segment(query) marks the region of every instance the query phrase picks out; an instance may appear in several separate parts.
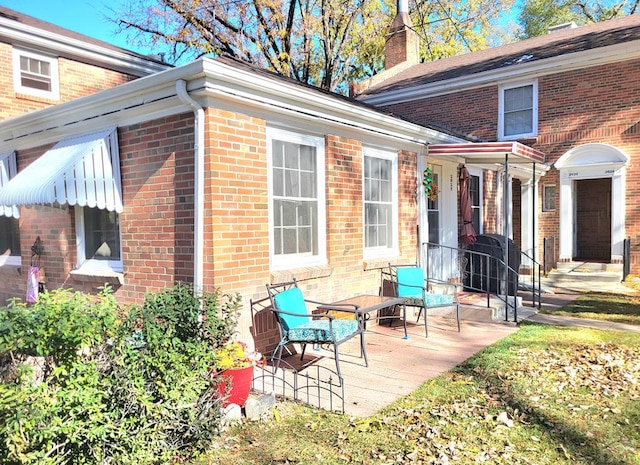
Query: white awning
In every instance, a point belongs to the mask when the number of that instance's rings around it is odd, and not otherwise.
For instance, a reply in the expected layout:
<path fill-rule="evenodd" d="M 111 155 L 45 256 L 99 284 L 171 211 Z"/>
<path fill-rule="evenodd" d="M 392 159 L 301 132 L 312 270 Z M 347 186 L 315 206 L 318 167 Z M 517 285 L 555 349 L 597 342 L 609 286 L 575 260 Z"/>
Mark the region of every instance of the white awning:
<path fill-rule="evenodd" d="M 117 133 L 115 129 L 109 130 L 68 139 L 61 141 L 20 172 L 5 185 L 0 188 L 0 207 L 42 204 L 76 205 L 84 207 L 98 208 L 121 213 L 123 208 L 122 202 Z"/>
<path fill-rule="evenodd" d="M 17 171 L 16 166 L 16 156 L 15 151 L 14 151 L 0 155 L 0 189 L 8 185 L 9 181 L 15 176 Z M 19 217 L 19 209 L 15 206 L 0 206 L 0 215 L 17 218 Z"/>

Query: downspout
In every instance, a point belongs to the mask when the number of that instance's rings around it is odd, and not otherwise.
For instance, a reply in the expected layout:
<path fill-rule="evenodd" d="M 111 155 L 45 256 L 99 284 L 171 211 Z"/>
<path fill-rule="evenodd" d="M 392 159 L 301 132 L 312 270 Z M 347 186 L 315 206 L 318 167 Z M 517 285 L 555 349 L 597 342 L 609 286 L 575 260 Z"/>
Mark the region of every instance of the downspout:
<path fill-rule="evenodd" d="M 199 294 L 203 291 L 204 259 L 204 155 L 205 144 L 204 143 L 204 108 L 188 95 L 185 80 L 176 80 L 176 92 L 179 99 L 193 110 L 195 119 L 194 124 L 195 139 L 194 150 L 195 167 L 194 172 L 194 274 L 193 279 L 194 291 Z"/>

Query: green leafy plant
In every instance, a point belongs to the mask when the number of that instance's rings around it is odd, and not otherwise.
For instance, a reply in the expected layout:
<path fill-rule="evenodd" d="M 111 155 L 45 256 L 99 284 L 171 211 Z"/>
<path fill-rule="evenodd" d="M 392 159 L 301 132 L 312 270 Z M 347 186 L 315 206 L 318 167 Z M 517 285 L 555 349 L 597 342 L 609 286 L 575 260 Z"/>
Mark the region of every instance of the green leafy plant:
<path fill-rule="evenodd" d="M 59 289 L 40 295 L 37 303 L 30 307 L 13 300 L 6 309 L 0 310 L 0 463 L 42 464 L 75 463 L 161 464 L 187 460 L 205 450 L 216 437 L 220 422 L 219 394 L 211 375 L 216 350 L 226 344 L 234 334 L 239 312 L 239 295 L 223 295 L 219 290 L 209 293 L 195 293 L 190 285 L 178 284 L 172 288 L 147 295 L 142 305 L 119 308 L 108 287 L 95 296 Z"/>

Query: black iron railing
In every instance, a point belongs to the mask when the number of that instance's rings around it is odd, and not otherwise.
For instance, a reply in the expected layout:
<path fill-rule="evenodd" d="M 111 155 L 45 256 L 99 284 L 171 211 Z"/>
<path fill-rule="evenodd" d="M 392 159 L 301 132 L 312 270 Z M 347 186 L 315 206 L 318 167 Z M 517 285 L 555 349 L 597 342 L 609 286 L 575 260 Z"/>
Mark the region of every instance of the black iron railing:
<path fill-rule="evenodd" d="M 517 298 L 519 291 L 531 293 L 532 306 L 541 308 L 541 282 L 542 266 L 532 257 L 525 253 L 519 252 L 519 260 L 509 260 L 510 263 L 503 259 L 504 254 L 492 254 L 464 248 L 456 248 L 427 242 L 422 244 L 422 256 L 425 263 L 422 264 L 426 271 L 428 280 L 434 279 L 450 282 L 459 282 L 465 291 L 481 293 L 486 294 L 487 307 L 490 307 L 490 302 L 492 295 L 504 303 L 506 309 L 505 314 L 505 321 L 509 321 L 509 312 L 513 313 L 513 321 L 517 322 Z"/>

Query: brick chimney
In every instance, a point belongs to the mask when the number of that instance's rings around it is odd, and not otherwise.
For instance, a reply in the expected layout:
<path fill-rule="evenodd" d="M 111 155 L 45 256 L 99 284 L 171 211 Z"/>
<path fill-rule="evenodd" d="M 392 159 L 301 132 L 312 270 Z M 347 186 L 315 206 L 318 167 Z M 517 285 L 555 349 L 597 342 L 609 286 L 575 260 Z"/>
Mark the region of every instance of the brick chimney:
<path fill-rule="evenodd" d="M 389 33 L 386 38 L 385 51 L 385 69 L 387 70 L 401 63 L 408 62 L 416 65 L 419 61 L 419 40 L 417 35 L 413 29 L 412 23 L 408 11 L 408 0 L 397 0 L 397 13 L 391 25 Z"/>

